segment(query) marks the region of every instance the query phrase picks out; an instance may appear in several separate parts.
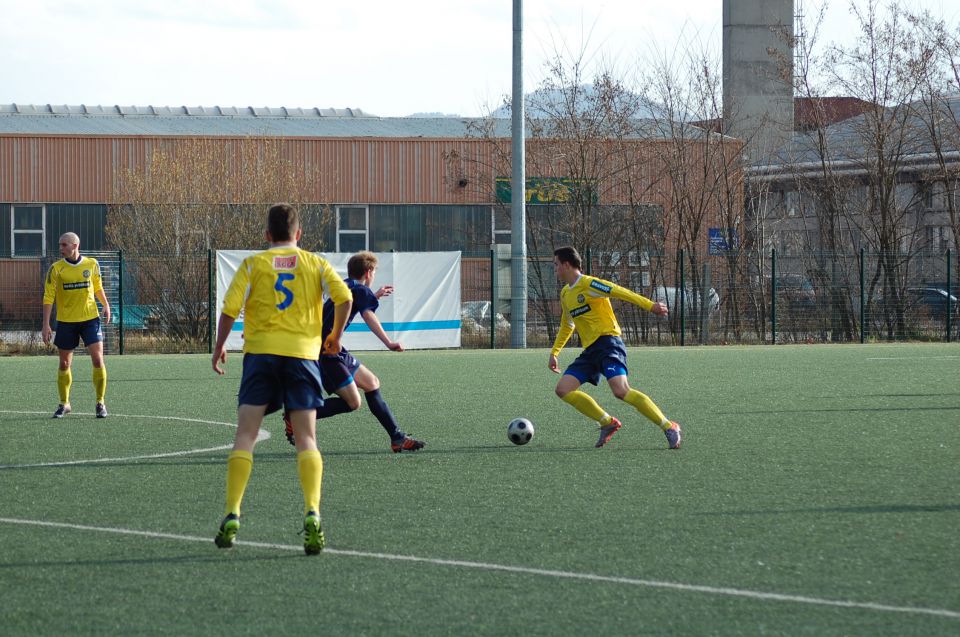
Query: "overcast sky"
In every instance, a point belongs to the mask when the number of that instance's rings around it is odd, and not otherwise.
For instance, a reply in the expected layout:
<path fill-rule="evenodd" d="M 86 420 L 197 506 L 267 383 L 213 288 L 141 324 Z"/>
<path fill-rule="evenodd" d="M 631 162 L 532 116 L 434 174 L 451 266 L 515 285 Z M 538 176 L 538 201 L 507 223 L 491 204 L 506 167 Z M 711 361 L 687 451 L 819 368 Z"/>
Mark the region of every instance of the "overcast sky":
<path fill-rule="evenodd" d="M 361 0 L 357 2 L 309 0 L 0 0 L 0 103 L 90 105 L 351 107 L 382 116 L 404 116 L 421 111 L 477 116 L 497 106 L 511 90 L 512 0 Z M 723 0 L 524 0 L 525 89 L 530 92 L 544 76 L 544 62 L 562 47 L 587 51 L 622 68 L 637 64 L 655 46 L 670 48 L 678 38 L 696 38 L 719 52 Z M 848 38 L 852 27 L 847 0 L 830 1 L 828 40 Z M 955 24 L 960 13 L 956 0 L 904 0 L 903 6 L 928 8 Z M 823 0 L 803 0 L 806 12 L 811 13 Z"/>

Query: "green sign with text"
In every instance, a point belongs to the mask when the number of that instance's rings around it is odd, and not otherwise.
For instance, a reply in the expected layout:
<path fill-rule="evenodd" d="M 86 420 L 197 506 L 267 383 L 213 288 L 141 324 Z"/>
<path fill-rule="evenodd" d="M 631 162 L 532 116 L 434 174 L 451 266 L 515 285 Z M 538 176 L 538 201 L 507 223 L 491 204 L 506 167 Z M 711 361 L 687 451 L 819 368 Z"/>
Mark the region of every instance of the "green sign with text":
<path fill-rule="evenodd" d="M 566 204 L 579 194 L 588 197 L 591 202 L 595 204 L 599 201 L 596 190 L 588 181 L 571 178 L 557 177 L 527 177 L 525 186 L 526 204 Z M 503 203 L 512 203 L 511 177 L 497 177 L 495 181 L 497 201 Z"/>

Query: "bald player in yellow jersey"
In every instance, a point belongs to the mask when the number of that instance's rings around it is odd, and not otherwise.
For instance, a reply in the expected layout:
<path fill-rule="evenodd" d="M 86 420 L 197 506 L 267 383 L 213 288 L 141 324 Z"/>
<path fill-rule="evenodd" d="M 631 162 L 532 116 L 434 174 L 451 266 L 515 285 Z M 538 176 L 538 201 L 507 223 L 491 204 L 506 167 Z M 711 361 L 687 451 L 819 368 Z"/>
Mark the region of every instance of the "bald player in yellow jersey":
<path fill-rule="evenodd" d="M 103 334 L 97 302 L 98 298 L 103 308 L 104 320 L 109 325 L 111 315 L 110 306 L 103 288 L 99 264 L 94 258 L 81 256 L 79 250 L 80 240 L 77 234 L 68 231 L 59 238 L 59 247 L 62 258 L 51 265 L 45 278 L 43 300 L 42 337 L 44 344 L 50 344 L 53 331 L 50 324 L 53 306 L 57 305 L 57 333 L 52 339 L 59 352 L 58 390 L 60 402 L 52 417 L 60 419 L 71 412 L 70 391 L 72 384 L 72 364 L 73 352 L 82 340 L 91 357 L 93 368 L 93 381 L 96 397 L 95 413 L 97 418 L 107 418 L 105 403 L 107 375 L 104 359 Z"/>
<path fill-rule="evenodd" d="M 318 361 L 321 351 L 337 353 L 350 310 L 353 295 L 334 269 L 324 258 L 296 247 L 302 233 L 297 210 L 286 204 L 277 204 L 269 209 L 265 236 L 271 247 L 244 259 L 237 271 L 225 296 L 212 361 L 213 371 L 224 374 L 221 364 L 226 362 L 226 339 L 243 310 L 244 355 L 242 376 L 238 398 L 238 425 L 233 449 L 228 458 L 225 516 L 214 541 L 219 548 L 231 548 L 239 529 L 240 505 L 252 471 L 253 451 L 265 414 L 284 406 L 293 424 L 299 476 L 304 498 L 304 551 L 309 555 L 320 553 L 325 543 L 319 515 L 323 464 L 315 439 L 316 410 L 323 405 L 321 375 Z M 326 339 L 322 338 L 324 294 L 334 302 L 333 327 Z"/>
<path fill-rule="evenodd" d="M 621 422 L 604 411 L 592 397 L 578 388 L 585 382 L 597 385 L 602 374 L 616 397 L 628 403 L 663 430 L 670 449 L 680 449 L 682 437 L 680 425 L 667 419 L 651 399 L 628 384 L 625 347 L 621 338 L 621 330 L 611 306 L 610 297 L 632 303 L 659 316 L 667 316 L 667 307 L 611 282 L 581 273 L 582 259 L 573 247 L 562 247 L 554 251 L 554 264 L 557 278 L 565 284 L 560 293 L 563 316 L 548 362 L 549 369 L 559 374 L 558 355 L 575 330 L 579 334 L 584 350 L 564 371 L 556 387 L 556 395 L 598 424 L 600 435 L 595 447 L 603 447 L 621 427 Z"/>

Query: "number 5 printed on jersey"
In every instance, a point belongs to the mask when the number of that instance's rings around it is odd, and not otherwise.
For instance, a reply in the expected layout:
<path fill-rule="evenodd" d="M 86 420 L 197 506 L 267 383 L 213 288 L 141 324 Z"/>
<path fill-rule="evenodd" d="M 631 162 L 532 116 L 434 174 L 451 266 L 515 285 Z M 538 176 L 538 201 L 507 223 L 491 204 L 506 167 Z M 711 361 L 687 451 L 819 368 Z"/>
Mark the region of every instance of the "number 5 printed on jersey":
<path fill-rule="evenodd" d="M 284 310 L 292 304 L 294 299 L 294 295 L 292 291 L 284 286 L 284 282 L 291 281 L 296 277 L 293 273 L 278 273 L 276 282 L 274 288 L 277 291 L 283 293 L 284 297 L 283 301 L 275 306 L 280 310 Z"/>

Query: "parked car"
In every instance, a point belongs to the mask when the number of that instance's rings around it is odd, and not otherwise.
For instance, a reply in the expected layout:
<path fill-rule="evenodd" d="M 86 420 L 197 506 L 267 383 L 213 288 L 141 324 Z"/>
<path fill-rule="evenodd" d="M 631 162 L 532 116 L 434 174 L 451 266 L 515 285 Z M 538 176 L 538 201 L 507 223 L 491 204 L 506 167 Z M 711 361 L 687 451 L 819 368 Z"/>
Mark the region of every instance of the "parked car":
<path fill-rule="evenodd" d="M 907 301 L 910 306 L 927 313 L 933 318 L 944 321 L 947 315 L 948 299 L 953 317 L 957 317 L 960 312 L 957 297 L 940 288 L 934 287 L 912 287 L 907 289 L 908 297 Z"/>
<path fill-rule="evenodd" d="M 810 312 L 816 310 L 816 292 L 811 282 L 806 277 L 796 274 L 783 274 L 777 277 L 777 298 L 778 304 L 786 303 L 786 307 L 791 313 Z M 770 290 L 770 277 L 766 277 L 764 294 L 769 298 Z"/>
<path fill-rule="evenodd" d="M 492 305 L 490 301 L 467 301 L 462 303 L 461 312 L 461 329 L 472 332 L 489 331 Z M 510 328 L 510 323 L 502 314 L 498 312 L 495 317 L 496 329 L 501 330 Z"/>
<path fill-rule="evenodd" d="M 676 312 L 675 308 L 679 303 L 680 298 L 678 288 L 670 286 L 658 286 L 652 289 L 650 298 L 654 301 L 666 304 L 672 313 Z M 696 304 L 703 308 L 708 314 L 712 314 L 718 311 L 720 300 L 717 291 L 712 287 L 707 290 L 704 302 Z M 691 288 L 687 287 L 684 294 L 685 308 L 685 313 L 690 313 L 694 311 L 694 292 Z"/>

